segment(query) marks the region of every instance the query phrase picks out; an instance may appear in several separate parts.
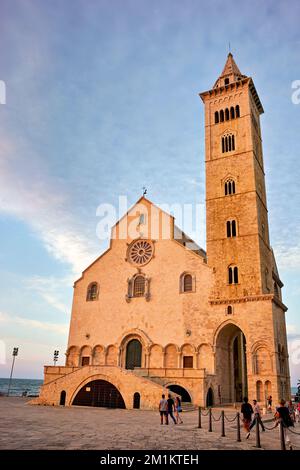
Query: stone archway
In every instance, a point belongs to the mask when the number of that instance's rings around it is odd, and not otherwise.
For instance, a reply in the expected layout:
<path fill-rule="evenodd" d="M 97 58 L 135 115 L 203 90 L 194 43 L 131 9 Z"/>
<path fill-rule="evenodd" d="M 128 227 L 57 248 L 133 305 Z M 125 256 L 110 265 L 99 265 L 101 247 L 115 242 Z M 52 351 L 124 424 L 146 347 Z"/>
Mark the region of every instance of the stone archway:
<path fill-rule="evenodd" d="M 102 407 L 111 408 L 126 408 L 125 403 L 121 394 L 117 388 L 111 383 L 105 380 L 94 380 L 87 383 L 79 389 L 71 405 L 84 406 Z"/>
<path fill-rule="evenodd" d="M 243 396 L 247 396 L 248 391 L 247 380 L 246 344 L 245 336 L 240 328 L 236 325 L 232 323 L 228 323 L 219 330 L 217 335 L 215 344 L 216 352 L 216 372 L 220 386 L 221 384 L 220 390 L 222 403 L 239 402 L 243 400 Z"/>
<path fill-rule="evenodd" d="M 212 407 L 214 403 L 214 398 L 213 391 L 211 387 L 210 386 L 207 392 L 206 399 L 206 407 Z"/>
<path fill-rule="evenodd" d="M 167 385 L 166 387 L 171 391 L 181 396 L 182 402 L 186 402 L 191 403 L 192 401 L 191 397 L 189 393 L 185 388 L 181 386 L 176 384 L 171 384 L 173 385 Z"/>

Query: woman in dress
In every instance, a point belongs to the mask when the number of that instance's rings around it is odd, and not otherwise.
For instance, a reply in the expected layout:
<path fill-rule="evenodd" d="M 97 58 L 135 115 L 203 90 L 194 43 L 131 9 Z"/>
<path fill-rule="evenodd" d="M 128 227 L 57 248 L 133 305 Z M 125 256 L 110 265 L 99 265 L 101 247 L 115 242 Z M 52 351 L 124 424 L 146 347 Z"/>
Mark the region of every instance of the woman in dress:
<path fill-rule="evenodd" d="M 183 423 L 183 421 L 180 416 L 179 413 L 183 412 L 182 411 L 181 401 L 179 397 L 177 396 L 175 399 L 175 416 L 177 423 L 177 424 L 182 423 Z"/>

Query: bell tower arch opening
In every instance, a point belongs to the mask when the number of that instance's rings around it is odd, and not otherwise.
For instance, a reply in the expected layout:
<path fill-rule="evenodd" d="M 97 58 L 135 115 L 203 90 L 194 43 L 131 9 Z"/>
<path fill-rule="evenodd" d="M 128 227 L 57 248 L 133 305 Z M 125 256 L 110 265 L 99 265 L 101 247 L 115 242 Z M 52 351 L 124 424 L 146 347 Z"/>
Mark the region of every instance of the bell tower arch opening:
<path fill-rule="evenodd" d="M 248 393 L 247 374 L 246 347 L 246 341 L 245 336 L 239 327 L 231 323 L 229 323 L 222 328 L 219 332 L 216 339 L 216 370 L 220 381 L 221 403 L 241 402 Z"/>

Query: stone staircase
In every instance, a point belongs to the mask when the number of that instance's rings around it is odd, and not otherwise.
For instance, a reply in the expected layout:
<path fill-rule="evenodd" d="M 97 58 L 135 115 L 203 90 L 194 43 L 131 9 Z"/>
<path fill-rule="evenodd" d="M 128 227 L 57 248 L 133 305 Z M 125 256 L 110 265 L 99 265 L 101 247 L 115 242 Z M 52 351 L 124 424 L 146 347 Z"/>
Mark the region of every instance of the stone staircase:
<path fill-rule="evenodd" d="M 190 412 L 196 410 L 198 407 L 192 403 L 190 402 L 182 402 L 182 408 L 183 412 Z"/>

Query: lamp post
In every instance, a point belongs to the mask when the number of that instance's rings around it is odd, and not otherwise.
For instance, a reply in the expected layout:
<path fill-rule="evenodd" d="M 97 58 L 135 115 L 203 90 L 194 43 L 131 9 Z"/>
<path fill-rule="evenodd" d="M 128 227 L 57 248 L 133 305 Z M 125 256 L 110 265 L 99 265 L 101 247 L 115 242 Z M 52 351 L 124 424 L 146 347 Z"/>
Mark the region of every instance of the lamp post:
<path fill-rule="evenodd" d="M 13 353 L 12 354 L 13 358 L 11 370 L 9 381 L 8 391 L 7 396 L 9 396 L 11 385 L 12 376 L 13 372 L 14 365 L 16 356 L 18 355 L 18 349 L 19 349 L 18 347 L 14 347 L 13 349 Z"/>
<path fill-rule="evenodd" d="M 56 362 L 58 361 L 59 352 L 60 351 L 56 350 L 54 352 L 54 360 L 53 358 L 54 362 L 54 366 L 56 366 Z"/>

